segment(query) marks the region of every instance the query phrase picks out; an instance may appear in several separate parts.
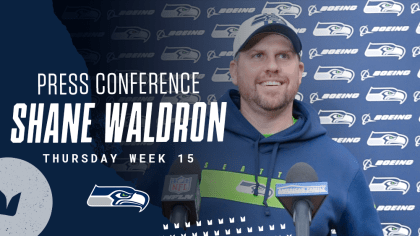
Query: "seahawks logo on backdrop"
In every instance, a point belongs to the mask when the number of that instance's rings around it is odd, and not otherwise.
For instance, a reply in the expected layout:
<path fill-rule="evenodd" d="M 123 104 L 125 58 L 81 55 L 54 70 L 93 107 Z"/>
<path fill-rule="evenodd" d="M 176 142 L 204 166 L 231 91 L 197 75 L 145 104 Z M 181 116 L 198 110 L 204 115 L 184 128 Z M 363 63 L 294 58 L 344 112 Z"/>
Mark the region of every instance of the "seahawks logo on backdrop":
<path fill-rule="evenodd" d="M 96 65 L 99 61 L 101 57 L 99 53 L 95 51 L 93 51 L 89 49 L 78 49 L 77 51 L 83 58 L 86 62 L 87 63 L 93 63 L 91 64 Z"/>
<path fill-rule="evenodd" d="M 302 10 L 302 9 L 299 5 L 293 4 L 289 2 L 266 2 L 266 3 L 261 13 L 281 15 L 294 15 L 296 19 L 301 14 Z"/>
<path fill-rule="evenodd" d="M 420 11 L 420 8 L 419 3 L 413 3 L 411 6 L 411 14 L 415 14 L 413 13 Z"/>
<path fill-rule="evenodd" d="M 411 228 L 408 227 L 400 224 L 398 223 L 381 223 L 382 227 L 383 235 L 386 236 L 410 236 L 411 234 Z"/>
<path fill-rule="evenodd" d="M 308 15 L 311 16 L 316 13 L 321 13 L 321 11 L 317 11 L 316 5 L 311 5 L 310 7 L 309 5 L 308 11 Z"/>
<path fill-rule="evenodd" d="M 195 20 L 199 17 L 200 13 L 200 9 L 194 6 L 192 6 L 188 4 L 166 4 L 163 10 L 162 9 L 161 17 L 165 18 L 169 18 L 188 17 L 192 17 L 194 21 Z"/>
<path fill-rule="evenodd" d="M 315 36 L 345 36 L 346 38 L 347 39 L 351 37 L 354 31 L 352 26 L 344 24 L 340 22 L 318 22 L 313 32 L 314 37 Z"/>
<path fill-rule="evenodd" d="M 178 93 L 180 94 L 170 94 L 168 93 L 163 95 L 161 102 L 168 102 L 172 104 L 175 104 L 181 102 L 185 102 L 191 104 L 202 101 L 201 100 L 201 96 L 197 94 L 192 94 L 191 92 L 187 94 Z"/>
<path fill-rule="evenodd" d="M 420 100 L 420 91 L 415 91 L 413 95 L 414 97 L 414 102 L 416 102 Z"/>
<path fill-rule="evenodd" d="M 413 47 L 412 52 L 412 56 L 415 57 L 419 55 L 420 55 L 420 46 L 415 46 L 417 47 Z"/>
<path fill-rule="evenodd" d="M 399 16 L 403 13 L 404 9 L 404 5 L 402 3 L 389 0 L 368 0 L 364 8 L 364 13 L 396 13 L 398 17 Z"/>
<path fill-rule="evenodd" d="M 132 187 L 120 186 L 99 186 L 95 185 L 87 201 L 87 205 L 91 207 L 139 207 L 141 212 L 146 208 L 149 203 L 150 198 L 148 194 L 142 191 L 136 190 Z"/>
<path fill-rule="evenodd" d="M 295 94 L 295 99 L 301 101 L 303 101 L 303 94 L 299 92 L 297 92 L 296 96 Z"/>
<path fill-rule="evenodd" d="M 381 102 L 382 101 L 395 101 L 400 102 L 400 104 L 404 103 L 407 97 L 407 93 L 405 91 L 396 89 L 397 88 L 389 87 L 371 87 L 367 95 L 366 96 L 366 100 L 372 102 L 377 101 Z"/>
<path fill-rule="evenodd" d="M 344 124 L 349 125 L 350 128 L 355 122 L 356 118 L 354 114 L 346 112 L 342 110 L 320 110 L 318 114 L 320 119 L 320 123 L 323 124 Z"/>
<path fill-rule="evenodd" d="M 369 70 L 364 70 L 362 71 L 361 72 L 361 80 L 363 81 L 367 79 L 368 78 L 373 78 L 376 76 L 372 76 L 369 74 Z"/>
<path fill-rule="evenodd" d="M 416 136 L 415 139 L 415 146 L 418 147 L 420 146 L 420 135 L 418 136 Z"/>
<path fill-rule="evenodd" d="M 254 194 L 254 191 L 256 187 L 256 183 L 243 180 L 242 180 L 236 188 L 237 191 L 243 193 L 250 194 Z M 259 184 L 258 193 L 258 195 L 265 195 L 266 187 L 265 185 L 261 184 Z M 274 192 L 274 190 L 270 188 L 268 194 L 268 199 L 272 197 Z"/>
<path fill-rule="evenodd" d="M 88 19 L 93 19 L 95 23 L 100 17 L 101 16 L 101 12 L 97 9 L 86 6 L 67 6 L 62 16 L 62 19 L 68 20 L 79 19 L 83 20 Z"/>
<path fill-rule="evenodd" d="M 212 80 L 214 82 L 231 82 L 232 80 L 232 78 L 230 74 L 229 68 L 216 68 L 215 72 L 213 73 Z"/>
<path fill-rule="evenodd" d="M 396 132 L 378 132 L 372 131 L 366 143 L 370 146 L 401 146 L 401 149 L 404 149 L 407 145 L 409 141 L 408 137 L 406 135 L 400 134 Z"/>
<path fill-rule="evenodd" d="M 399 60 L 404 57 L 405 53 L 406 52 L 404 47 L 391 43 L 369 43 L 368 47 L 366 48 L 365 55 L 367 57 L 398 57 Z"/>
<path fill-rule="evenodd" d="M 199 51 L 188 47 L 166 47 L 163 52 L 161 56 L 161 59 L 165 61 L 170 61 L 187 60 L 191 60 L 195 63 L 199 60 L 201 55 Z"/>
<path fill-rule="evenodd" d="M 309 58 L 312 59 L 319 56 L 323 56 L 320 54 L 319 55 L 316 48 L 312 48 L 311 50 L 310 48 L 309 54 Z"/>
<path fill-rule="evenodd" d="M 216 24 L 216 25 L 212 32 L 211 36 L 214 38 L 235 38 L 237 33 L 238 33 L 240 25 L 236 24 Z"/>
<path fill-rule="evenodd" d="M 410 188 L 410 185 L 408 181 L 399 179 L 400 178 L 392 177 L 373 177 L 369 185 L 370 190 L 373 192 L 377 192 L 400 191 L 404 195 L 407 193 Z"/>
<path fill-rule="evenodd" d="M 116 26 L 111 36 L 112 41 L 113 40 L 143 40 L 143 42 L 146 42 L 150 37 L 150 31 L 139 27 L 134 26 L 128 27 L 122 27 Z"/>
<path fill-rule="evenodd" d="M 348 84 L 349 83 L 353 80 L 355 74 L 353 70 L 349 69 L 339 66 L 319 66 L 314 76 L 315 81 L 316 80 L 346 80 Z"/>
<path fill-rule="evenodd" d="M 374 165 L 373 166 L 371 159 L 365 159 L 363 162 L 363 169 L 366 170 L 373 167 L 378 167 Z"/>

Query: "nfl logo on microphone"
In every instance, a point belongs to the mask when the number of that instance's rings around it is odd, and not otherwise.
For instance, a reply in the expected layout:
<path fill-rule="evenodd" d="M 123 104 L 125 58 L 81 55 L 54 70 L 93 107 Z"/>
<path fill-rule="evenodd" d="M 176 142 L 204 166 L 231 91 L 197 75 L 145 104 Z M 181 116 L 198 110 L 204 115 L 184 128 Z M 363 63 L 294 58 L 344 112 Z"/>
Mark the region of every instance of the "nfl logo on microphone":
<path fill-rule="evenodd" d="M 191 188 L 192 177 L 186 178 L 182 176 L 179 177 L 170 179 L 169 189 L 167 189 L 171 192 L 178 194 L 186 192 L 188 192 Z"/>

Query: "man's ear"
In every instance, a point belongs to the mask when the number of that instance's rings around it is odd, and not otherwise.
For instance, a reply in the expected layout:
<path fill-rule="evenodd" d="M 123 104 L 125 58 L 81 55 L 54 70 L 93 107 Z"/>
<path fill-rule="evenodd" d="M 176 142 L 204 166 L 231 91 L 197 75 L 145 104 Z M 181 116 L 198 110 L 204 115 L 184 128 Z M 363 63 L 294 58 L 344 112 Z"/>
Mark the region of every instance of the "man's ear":
<path fill-rule="evenodd" d="M 299 85 L 301 84 L 303 72 L 304 72 L 304 63 L 300 61 L 299 64 Z"/>
<path fill-rule="evenodd" d="M 232 83 L 237 86 L 237 65 L 238 61 L 234 60 L 233 59 L 230 63 L 230 66 L 229 71 L 232 79 Z"/>

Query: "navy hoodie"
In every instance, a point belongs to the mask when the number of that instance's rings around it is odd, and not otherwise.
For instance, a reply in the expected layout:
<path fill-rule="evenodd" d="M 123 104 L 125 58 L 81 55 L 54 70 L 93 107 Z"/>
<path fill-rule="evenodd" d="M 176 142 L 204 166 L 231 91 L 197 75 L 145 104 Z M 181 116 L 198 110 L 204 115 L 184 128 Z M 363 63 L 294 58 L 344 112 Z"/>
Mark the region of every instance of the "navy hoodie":
<path fill-rule="evenodd" d="M 192 153 L 202 166 L 200 222 L 202 226 L 195 226 L 188 230 L 199 235 L 238 235 L 242 234 L 271 236 L 284 235 L 296 235 L 292 218 L 275 197 L 275 184 L 283 183 L 288 170 L 297 162 L 305 162 L 312 166 L 318 175 L 319 181 L 328 182 L 329 194 L 313 220 L 310 229 L 310 235 L 331 235 L 331 229 L 335 229 L 337 235 L 383 235 L 380 223 L 369 188 L 362 171 L 356 159 L 349 151 L 326 135 L 326 130 L 321 126 L 316 111 L 307 104 L 294 100 L 293 116 L 297 119 L 296 123 L 287 129 L 266 138 L 253 127 L 243 116 L 240 111 L 240 98 L 238 90 L 229 90 L 218 102 L 227 102 L 225 130 L 223 142 L 212 142 L 164 144 L 159 148 L 158 152 L 174 157 L 180 154 Z M 159 205 L 163 185 L 162 176 L 166 174 L 170 165 L 166 165 L 166 169 L 152 168 L 144 175 L 143 184 L 139 188 L 148 192 L 151 197 L 151 204 Z"/>

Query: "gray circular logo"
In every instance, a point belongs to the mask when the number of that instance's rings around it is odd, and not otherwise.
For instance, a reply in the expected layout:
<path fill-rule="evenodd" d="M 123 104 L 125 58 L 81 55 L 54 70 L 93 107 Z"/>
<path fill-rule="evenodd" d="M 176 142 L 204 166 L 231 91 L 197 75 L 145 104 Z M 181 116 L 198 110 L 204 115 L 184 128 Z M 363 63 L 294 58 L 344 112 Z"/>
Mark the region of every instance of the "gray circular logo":
<path fill-rule="evenodd" d="M 52 210 L 52 196 L 51 189 L 44 175 L 33 165 L 23 160 L 14 158 L 0 158 L 0 235 L 26 235 L 31 236 L 40 234 L 48 223 Z"/>

